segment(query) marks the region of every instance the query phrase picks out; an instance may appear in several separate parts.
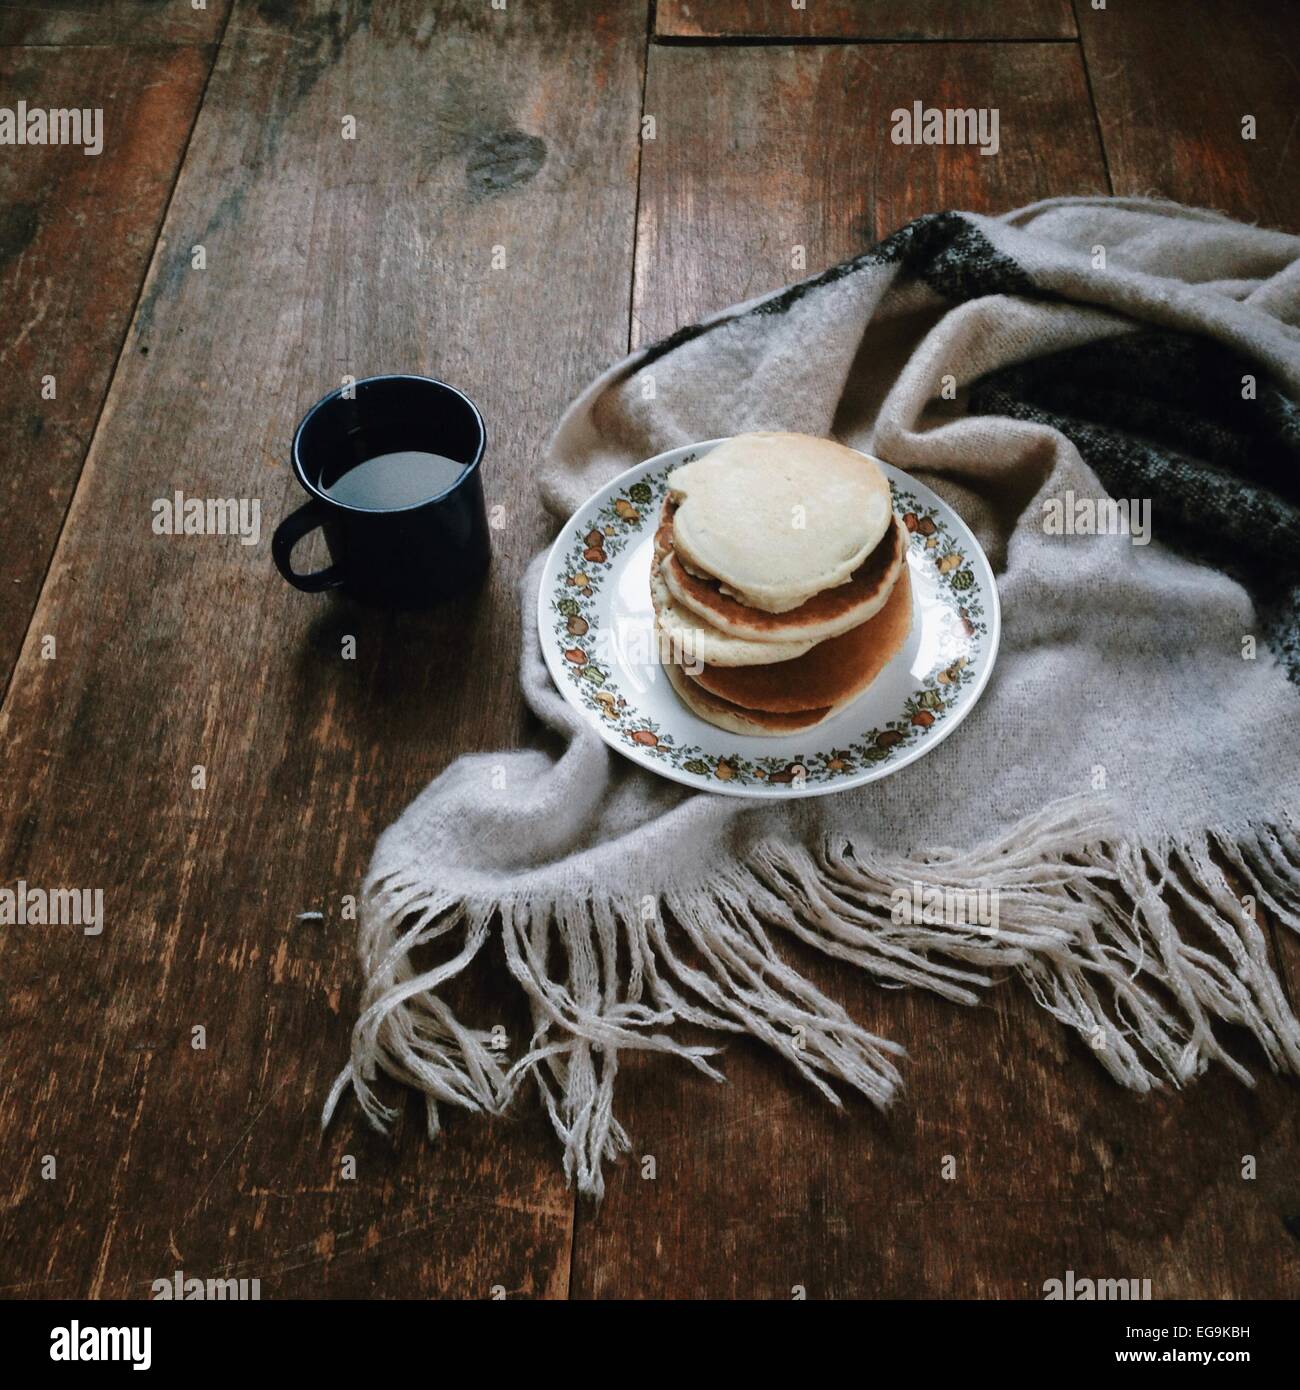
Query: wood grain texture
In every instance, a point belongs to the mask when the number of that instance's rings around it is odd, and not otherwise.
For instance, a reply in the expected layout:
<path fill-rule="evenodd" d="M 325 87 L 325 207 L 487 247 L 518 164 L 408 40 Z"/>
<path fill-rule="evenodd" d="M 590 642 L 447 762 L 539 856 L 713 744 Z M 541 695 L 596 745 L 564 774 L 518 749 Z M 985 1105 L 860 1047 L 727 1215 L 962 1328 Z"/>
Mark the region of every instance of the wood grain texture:
<path fill-rule="evenodd" d="M 766 1050 L 745 1040 L 727 1048 L 727 1086 L 716 1086 L 667 1063 L 638 1058 L 624 1064 L 617 1114 L 639 1139 L 633 1154 L 613 1171 L 602 1207 L 579 1206 L 573 1296 L 790 1298 L 799 1286 L 812 1298 L 1041 1298 L 1045 1280 L 1066 1275 L 1151 1279 L 1155 1298 L 1295 1297 L 1300 1290 L 1294 1240 L 1283 1224 L 1297 1204 L 1295 1086 L 1266 1077 L 1253 1095 L 1218 1071 L 1183 1093 L 1139 1098 L 1114 1086 L 1087 1053 L 1010 985 L 995 990 L 978 1010 L 945 1005 L 926 996 L 888 993 L 848 971 L 811 965 L 812 977 L 855 1016 L 909 1047 L 906 1090 L 886 1117 L 854 1098 L 837 1114 Z M 1254 1155 L 1259 1176 L 1244 1180 L 1242 1161 Z M 653 1181 L 641 1176 L 647 1155 L 657 1163 Z M 1259 1057 L 1238 1048 L 1263 1073 Z"/>
<path fill-rule="evenodd" d="M 781 949 L 857 1019 L 908 1047 L 907 1090 L 886 1118 L 854 1098 L 835 1113 L 768 1051 L 745 1039 L 727 1048 L 728 1086 L 717 1086 L 661 1059 L 626 1058 L 617 1115 L 638 1142 L 633 1156 L 613 1170 L 602 1208 L 579 1207 L 573 1283 L 575 1297 L 701 1296 L 808 1297 L 1041 1297 L 1046 1279 L 1077 1275 L 1151 1279 L 1155 1297 L 1295 1296 L 1300 1289 L 1296 1244 L 1282 1220 L 1300 1208 L 1295 1162 L 1300 1143 L 1295 1086 L 1266 1076 L 1253 1094 L 1217 1070 L 1183 1094 L 1140 1098 L 1112 1084 L 1080 1041 L 1066 1034 L 1011 981 L 992 990 L 977 1010 L 946 1004 L 923 992 L 886 991 L 783 940 Z M 646 108 L 666 115 L 644 153 L 635 299 L 639 333 L 648 338 L 790 278 L 789 245 L 806 244 L 810 274 L 915 213 L 945 206 L 993 211 L 1049 194 L 1104 188 L 1104 173 L 1076 50 L 1059 47 L 930 46 L 914 49 L 651 49 Z M 887 111 L 921 93 L 934 103 L 1001 104 L 1005 153 L 992 159 L 959 148 L 898 149 L 887 142 Z M 1231 1044 L 1262 1075 L 1267 1067 L 1247 1040 Z M 1256 1158 L 1258 1177 L 1243 1179 L 1244 1156 Z"/>
<path fill-rule="evenodd" d="M 1146 0 L 1142 5 L 1112 4 L 1100 12 L 1077 0 L 1080 31 L 1115 194 L 1154 195 L 1223 211 L 1236 218 L 1294 232 L 1300 229 L 1300 6 L 1285 0 L 1265 0 L 1249 5 L 1226 5 L 1214 0 Z M 1255 138 L 1243 139 L 1243 117 L 1255 116 Z"/>
<path fill-rule="evenodd" d="M 146 270 L 213 56 L 209 49 L 123 48 L 101 53 L 89 64 L 85 50 L 57 48 L 0 48 L 0 89 L 24 94 L 32 107 L 102 109 L 103 150 L 95 156 L 72 144 L 6 147 L 0 163 L 0 302 L 5 306 L 6 332 L 0 342 L 0 432 L 8 461 L 0 476 L 0 692 L 9 679 L 62 524 Z M 45 377 L 52 376 L 54 397 L 48 400 Z"/>
<path fill-rule="evenodd" d="M 218 40 L 231 0 L 204 0 L 204 8 L 196 9 L 190 0 L 0 0 L 0 44 L 139 46 L 149 44 L 206 44 Z"/>
<path fill-rule="evenodd" d="M 711 310 L 780 286 L 857 252 L 918 215 L 943 208 L 1005 211 L 1046 193 L 1107 191 L 1078 50 L 1070 45 L 823 46 L 737 49 L 652 47 L 645 109 L 656 116 L 656 138 L 644 144 L 633 328 L 638 342 L 651 341 Z M 919 99 L 929 106 L 998 106 L 1000 152 L 986 157 L 976 148 L 892 144 L 890 113 Z M 796 267 L 796 247 L 802 247 L 807 270 Z"/>
<path fill-rule="evenodd" d="M 1076 31 L 1069 0 L 1014 0 L 1010 3 L 989 4 L 986 0 L 807 0 L 800 9 L 787 0 L 657 0 L 655 34 L 665 38 L 877 39 L 906 40 L 961 39 L 1047 39 L 1075 37 Z"/>
<path fill-rule="evenodd" d="M 453 1114 L 433 1145 L 412 1097 L 387 1089 L 402 1115 L 393 1144 L 367 1131 L 350 1103 L 322 1141 L 315 1122 L 355 1010 L 354 924 L 343 915 L 380 829 L 456 754 L 515 744 L 528 727 L 515 684 L 518 573 L 550 529 L 533 501 L 532 471 L 546 432 L 570 397 L 625 347 L 630 282 L 638 342 L 849 255 L 912 216 L 947 205 L 994 212 L 1045 194 L 1107 189 L 1078 48 L 1060 44 L 651 48 L 647 102 L 658 136 L 637 148 L 647 15 L 642 5 L 510 5 L 238 0 L 134 322 L 40 600 L 5 575 L 0 638 L 28 640 L 0 718 L 0 882 L 104 888 L 104 935 L 33 927 L 0 930 L 0 1296 L 141 1295 L 170 1274 L 260 1278 L 264 1298 L 295 1296 L 734 1296 L 1039 1296 L 1046 1277 L 1150 1277 L 1156 1297 L 1298 1294 L 1297 1087 L 1266 1079 L 1252 1095 L 1216 1072 L 1182 1095 L 1141 1099 L 1120 1090 L 1010 983 L 973 1011 L 891 991 L 793 948 L 790 957 L 859 1018 L 910 1046 L 909 1089 L 887 1118 L 852 1100 L 837 1114 L 756 1043 L 731 1045 L 724 1088 L 661 1059 L 624 1057 L 617 1111 L 638 1142 L 599 1208 L 573 1205 L 547 1123 L 529 1100 L 509 1122 Z M 192 12 L 182 0 L 0 4 L 0 43 L 144 45 L 149 55 L 21 50 L 0 54 L 7 91 L 58 80 L 78 105 L 111 88 L 127 133 L 119 167 L 55 149 L 47 165 L 0 161 L 0 302 L 20 310 L 2 412 L 24 448 L 0 495 L 0 565 L 49 554 L 167 198 L 169 152 L 227 6 Z M 284 461 L 294 420 L 345 372 L 425 370 L 465 387 L 488 416 L 488 504 L 499 505 L 495 568 L 485 593 L 430 617 L 379 617 L 291 592 L 270 571 L 269 530 L 300 498 Z M 1285 7 L 1186 6 L 1112 3 L 1103 16 L 1078 7 L 1117 191 L 1161 190 L 1295 225 Z M 812 1 L 803 13 L 731 0 L 708 14 L 774 38 L 793 14 L 833 38 L 978 38 L 994 6 Z M 915 101 L 1001 107 L 1003 152 L 891 145 L 888 114 Z M 189 495 L 258 497 L 262 541 L 153 537 L 149 502 L 180 487 Z M 529 1026 L 495 950 L 458 992 L 466 1012 L 518 1035 Z M 51 345 L 60 354 L 58 412 L 37 438 L 19 386 Z M 1065 2 L 996 7 L 1007 38 L 1072 34 Z M 661 37 L 708 37 L 688 0 L 658 0 Z M 1240 84 L 1260 118 L 1259 147 L 1238 158 Z M 631 254 L 638 159 L 644 160 L 635 282 Z M 1296 981 L 1300 942 L 1279 942 Z"/>
<path fill-rule="evenodd" d="M 420 3 L 367 7 L 241 5 L 227 32 L 134 323 L 31 630 L 57 634 L 57 660 L 29 639 L 0 719 L 0 881 L 104 889 L 106 926 L 98 938 L 60 927 L 0 932 L 5 1069 L 0 1085 L 0 1283 L 7 1293 L 147 1296 L 150 1281 L 174 1272 L 261 1279 L 263 1297 L 564 1295 L 568 1280 L 573 1204 L 540 1106 L 497 1125 L 456 1113 L 437 1144 L 423 1135 L 423 1109 L 394 1087 L 388 1095 L 403 1112 L 395 1147 L 368 1130 L 350 1101 L 322 1141 L 319 1106 L 345 1055 L 358 992 L 354 923 L 344 918 L 378 834 L 456 754 L 520 741 L 517 578 L 549 530 L 531 488 L 543 437 L 567 400 L 626 345 L 645 11 L 622 5 L 593 24 L 583 5 L 513 6 L 504 14 L 468 0 L 440 7 L 435 27 Z M 269 530 L 301 497 L 285 461 L 296 418 L 343 376 L 392 369 L 433 373 L 463 386 L 483 409 L 491 436 L 484 470 L 489 506 L 499 505 L 494 568 L 484 593 L 427 617 L 377 616 L 292 591 L 271 568 Z M 262 540 L 152 535 L 151 499 L 185 494 L 262 500 Z M 461 991 L 466 1013 L 519 1035 L 528 1020 L 503 1004 L 504 961 L 495 957 Z M 57 1156 L 58 1178 L 41 1180 L 42 1154 Z M 350 113 L 358 138 L 340 138 Z"/>

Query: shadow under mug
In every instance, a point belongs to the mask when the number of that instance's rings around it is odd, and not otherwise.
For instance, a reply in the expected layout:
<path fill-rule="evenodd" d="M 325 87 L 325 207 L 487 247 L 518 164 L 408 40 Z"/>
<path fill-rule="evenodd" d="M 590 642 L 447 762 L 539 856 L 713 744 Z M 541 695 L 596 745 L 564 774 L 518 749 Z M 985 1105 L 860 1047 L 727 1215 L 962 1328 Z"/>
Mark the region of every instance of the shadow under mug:
<path fill-rule="evenodd" d="M 311 499 L 280 522 L 272 539 L 272 558 L 284 579 L 308 593 L 337 588 L 365 603 L 394 608 L 423 608 L 477 586 L 486 572 L 490 557 L 489 533 L 479 465 L 486 447 L 485 427 L 479 411 L 464 393 L 433 379 L 408 374 L 370 377 L 332 391 L 309 410 L 296 429 L 292 447 L 292 467 Z M 405 450 L 432 453 L 465 466 L 454 481 L 411 505 L 364 507 L 330 497 L 329 489 L 360 463 Z M 332 563 L 312 573 L 295 572 L 290 557 L 297 542 L 317 527 L 323 528 Z"/>

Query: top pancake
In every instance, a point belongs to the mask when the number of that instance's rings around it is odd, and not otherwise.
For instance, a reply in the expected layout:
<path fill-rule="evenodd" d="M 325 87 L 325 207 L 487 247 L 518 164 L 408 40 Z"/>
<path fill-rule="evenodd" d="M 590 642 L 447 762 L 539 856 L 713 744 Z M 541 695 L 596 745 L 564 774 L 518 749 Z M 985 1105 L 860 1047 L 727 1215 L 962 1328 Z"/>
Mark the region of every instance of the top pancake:
<path fill-rule="evenodd" d="M 673 547 L 684 571 L 717 579 L 720 592 L 747 606 L 771 613 L 787 613 L 823 591 L 848 583 L 857 569 L 884 538 L 892 516 L 890 486 L 876 461 L 827 439 L 788 433 L 751 433 L 728 439 L 705 455 L 670 472 L 667 485 L 678 504 L 673 523 Z"/>
<path fill-rule="evenodd" d="M 874 616 L 885 604 L 904 564 L 905 533 L 895 517 L 883 538 L 846 583 L 824 591 L 785 613 L 775 614 L 750 607 L 723 593 L 719 582 L 689 573 L 673 551 L 675 507 L 670 498 L 665 500 L 655 541 L 662 581 L 679 608 L 687 610 L 726 636 L 753 642 L 819 641 L 843 633 Z"/>

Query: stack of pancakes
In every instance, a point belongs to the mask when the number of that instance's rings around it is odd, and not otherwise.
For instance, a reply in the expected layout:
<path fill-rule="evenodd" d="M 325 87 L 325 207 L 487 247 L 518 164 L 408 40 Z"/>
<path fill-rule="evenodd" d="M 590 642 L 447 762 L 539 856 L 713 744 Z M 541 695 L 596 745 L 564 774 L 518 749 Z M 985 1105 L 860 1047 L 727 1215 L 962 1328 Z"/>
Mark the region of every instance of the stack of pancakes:
<path fill-rule="evenodd" d="M 906 534 L 893 514 L 888 481 L 876 461 L 828 440 L 784 432 L 738 435 L 672 472 L 657 534 L 650 583 L 663 664 L 674 689 L 694 714 L 714 725 L 739 734 L 778 735 L 806 730 L 828 719 L 861 694 L 905 643 L 911 629 L 912 603 L 905 556 Z"/>

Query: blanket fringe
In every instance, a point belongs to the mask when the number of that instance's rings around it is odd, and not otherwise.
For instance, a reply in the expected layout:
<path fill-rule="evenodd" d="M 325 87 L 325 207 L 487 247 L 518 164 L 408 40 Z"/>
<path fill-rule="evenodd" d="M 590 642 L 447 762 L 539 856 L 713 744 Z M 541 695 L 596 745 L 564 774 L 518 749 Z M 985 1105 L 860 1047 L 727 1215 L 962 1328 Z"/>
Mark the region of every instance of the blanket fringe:
<path fill-rule="evenodd" d="M 1042 1008 L 1086 1038 L 1102 1066 L 1122 1085 L 1143 1093 L 1164 1083 L 1182 1087 L 1217 1060 L 1248 1085 L 1253 1077 L 1213 1034 L 1215 1021 L 1249 1029 L 1273 1069 L 1300 1073 L 1300 1028 L 1272 964 L 1254 906 L 1300 932 L 1300 860 L 1295 823 L 1255 825 L 1245 836 L 1205 834 L 1146 843 L 1118 834 L 1100 798 L 1081 797 L 1055 804 L 974 850 L 940 850 L 922 859 L 870 853 L 840 840 L 810 851 L 768 843 L 706 887 L 639 899 L 604 896 L 476 901 L 439 891 L 417 867 L 374 874 L 365 886 L 359 947 L 367 984 L 348 1062 L 327 1097 L 324 1125 L 350 1085 L 372 1125 L 387 1130 L 398 1114 L 375 1096 L 380 1071 L 425 1093 L 430 1135 L 439 1132 L 439 1104 L 501 1114 L 531 1078 L 563 1146 L 565 1174 L 586 1194 L 603 1193 L 603 1164 L 629 1149 L 631 1140 L 612 1113 L 619 1052 L 631 1048 L 675 1054 L 717 1082 L 716 1045 L 688 1045 L 672 1035 L 676 1024 L 758 1037 L 782 1056 L 827 1099 L 839 1106 L 838 1082 L 884 1108 L 899 1092 L 902 1047 L 866 1030 L 780 956 L 771 933 L 778 927 L 828 956 L 857 965 L 886 987 L 922 987 L 966 1005 L 1003 974 L 1018 973 Z M 481 951 L 494 918 L 499 921 L 508 968 L 530 1002 L 533 1034 L 512 1063 L 500 1032 L 467 1027 L 439 994 Z M 992 923 L 953 922 L 910 910 L 920 888 L 996 905 Z M 438 942 L 451 954 L 442 963 L 417 971 L 411 955 Z M 1189 942 L 1175 925 L 1175 906 L 1203 929 Z M 1240 897 L 1220 863 L 1240 881 Z"/>

